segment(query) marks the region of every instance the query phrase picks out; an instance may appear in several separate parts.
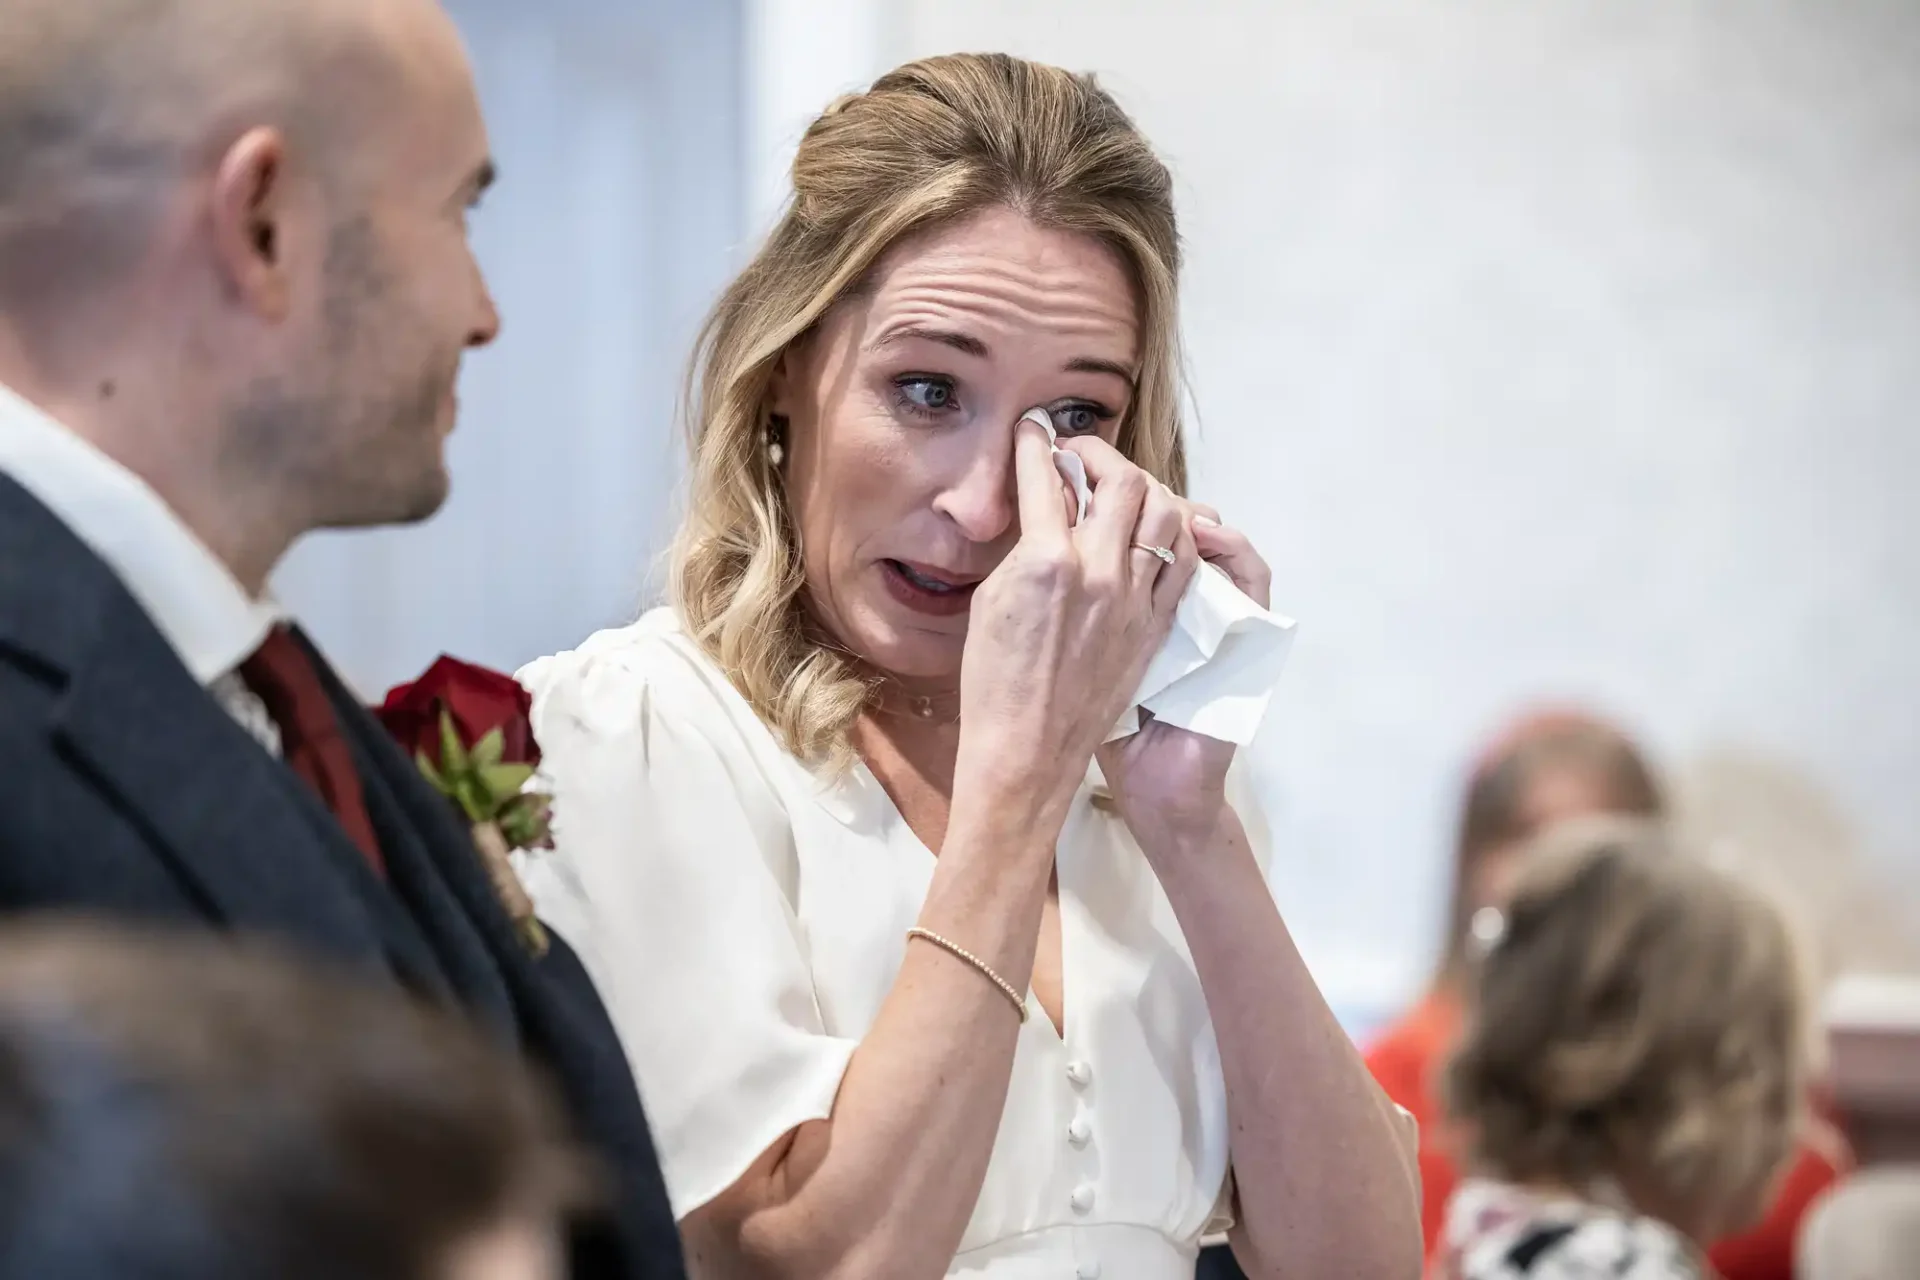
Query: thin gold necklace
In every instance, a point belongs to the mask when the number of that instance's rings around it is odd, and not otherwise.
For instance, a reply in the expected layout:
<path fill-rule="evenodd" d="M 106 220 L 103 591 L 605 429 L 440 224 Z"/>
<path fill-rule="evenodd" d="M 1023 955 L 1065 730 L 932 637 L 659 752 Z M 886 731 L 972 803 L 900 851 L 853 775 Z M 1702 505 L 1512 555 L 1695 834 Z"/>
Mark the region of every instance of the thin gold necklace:
<path fill-rule="evenodd" d="M 880 694 L 876 701 L 876 708 L 887 714 L 901 716 L 928 723 L 957 724 L 960 719 L 957 693 L 953 695 L 955 704 L 951 715 L 939 715 L 939 700 L 931 695 L 914 694 L 889 681 L 882 680 Z M 896 701 L 904 702 L 904 706 L 896 705 Z"/>

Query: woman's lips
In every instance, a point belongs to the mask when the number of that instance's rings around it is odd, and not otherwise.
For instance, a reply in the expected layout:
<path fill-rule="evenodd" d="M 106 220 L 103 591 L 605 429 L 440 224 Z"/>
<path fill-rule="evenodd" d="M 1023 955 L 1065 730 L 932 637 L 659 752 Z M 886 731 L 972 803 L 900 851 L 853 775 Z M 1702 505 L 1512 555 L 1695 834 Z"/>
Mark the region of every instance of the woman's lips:
<path fill-rule="evenodd" d="M 890 559 L 881 561 L 882 574 L 891 595 L 908 608 L 929 616 L 953 616 L 969 610 L 972 594 L 980 579 L 976 577 L 956 575 L 925 565 Z"/>

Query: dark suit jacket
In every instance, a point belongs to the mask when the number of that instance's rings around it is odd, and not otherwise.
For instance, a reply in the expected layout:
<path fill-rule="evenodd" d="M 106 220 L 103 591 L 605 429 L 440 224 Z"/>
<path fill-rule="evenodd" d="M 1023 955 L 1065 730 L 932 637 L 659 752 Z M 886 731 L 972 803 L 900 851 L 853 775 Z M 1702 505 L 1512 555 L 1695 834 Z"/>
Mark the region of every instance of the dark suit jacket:
<path fill-rule="evenodd" d="M 569 1103 L 581 1134 L 615 1175 L 614 1227 L 581 1232 L 572 1273 L 581 1280 L 683 1275 L 678 1237 L 633 1079 L 606 1013 L 576 957 L 560 941 L 539 961 L 524 950 L 487 882 L 466 829 L 365 710 L 319 662 L 356 758 L 390 878 L 383 884 L 311 790 L 240 727 L 194 679 L 120 580 L 48 510 L 12 480 L 0 474 L 0 770 L 8 795 L 0 810 L 0 911 L 69 910 L 268 934 L 419 993 L 448 1000 L 549 1070 Z"/>
<path fill-rule="evenodd" d="M 1235 1260 L 1230 1248 L 1223 1245 L 1203 1249 L 1200 1254 L 1196 1272 L 1196 1280 L 1246 1280 L 1245 1275 Z"/>

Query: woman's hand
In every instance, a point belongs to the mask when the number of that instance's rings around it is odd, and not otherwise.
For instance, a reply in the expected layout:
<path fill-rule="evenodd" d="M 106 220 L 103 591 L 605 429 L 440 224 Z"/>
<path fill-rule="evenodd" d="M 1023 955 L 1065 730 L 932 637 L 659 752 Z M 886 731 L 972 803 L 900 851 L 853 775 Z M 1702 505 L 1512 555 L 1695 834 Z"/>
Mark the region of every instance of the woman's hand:
<path fill-rule="evenodd" d="M 1097 752 L 1102 772 L 1122 816 L 1147 855 L 1210 837 L 1225 805 L 1225 778 L 1236 748 L 1232 744 L 1157 722 L 1143 711 L 1139 733 L 1101 746 Z M 1198 557 L 1226 573 L 1238 588 L 1263 607 L 1268 606 L 1271 578 L 1269 567 L 1241 532 L 1223 525 L 1217 512 L 1157 487 L 1159 500 L 1143 512 L 1139 542 L 1170 547 L 1180 565 Z M 1067 443 L 1086 463 L 1090 475 L 1112 474 L 1131 464 L 1103 441 L 1082 438 Z"/>
<path fill-rule="evenodd" d="M 1165 634 L 1199 557 L 1183 506 L 1150 477 L 1110 448 L 1083 452 L 1093 495 L 1086 519 L 1076 527 L 1070 521 L 1047 433 L 1029 421 L 1016 428 L 1015 459 L 1021 533 L 1015 547 L 974 593 L 962 666 L 960 758 L 955 779 L 983 774 L 1004 781 L 1019 778 L 1042 789 L 1044 801 L 1063 816 L 1095 748 L 1121 714 Z M 1139 547 L 1142 543 L 1176 548 L 1172 566 Z"/>

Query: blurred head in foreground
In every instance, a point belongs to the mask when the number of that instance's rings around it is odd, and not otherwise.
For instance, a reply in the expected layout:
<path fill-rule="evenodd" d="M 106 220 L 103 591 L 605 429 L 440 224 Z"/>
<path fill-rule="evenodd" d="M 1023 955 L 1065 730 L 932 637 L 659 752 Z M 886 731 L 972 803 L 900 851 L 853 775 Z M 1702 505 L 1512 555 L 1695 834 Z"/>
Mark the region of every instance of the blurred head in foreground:
<path fill-rule="evenodd" d="M 398 998 L 310 970 L 268 950 L 51 923 L 0 934 L 0 1280 L 267 1280 L 558 1280 L 561 1221 L 586 1185 L 547 1098 L 518 1064 L 463 1025 Z"/>
<path fill-rule="evenodd" d="M 1644 820 L 1587 817 L 1558 825 L 1530 848 L 1507 908 L 1503 931 L 1478 965 L 1468 1029 L 1447 1073 L 1447 1094 L 1477 1174 L 1536 1193 L 1654 1219 L 1691 1241 L 1705 1241 L 1747 1225 L 1760 1212 L 1794 1144 L 1805 1093 L 1808 1005 L 1796 949 L 1786 920 L 1766 899 L 1703 862 L 1671 851 L 1661 828 Z"/>

